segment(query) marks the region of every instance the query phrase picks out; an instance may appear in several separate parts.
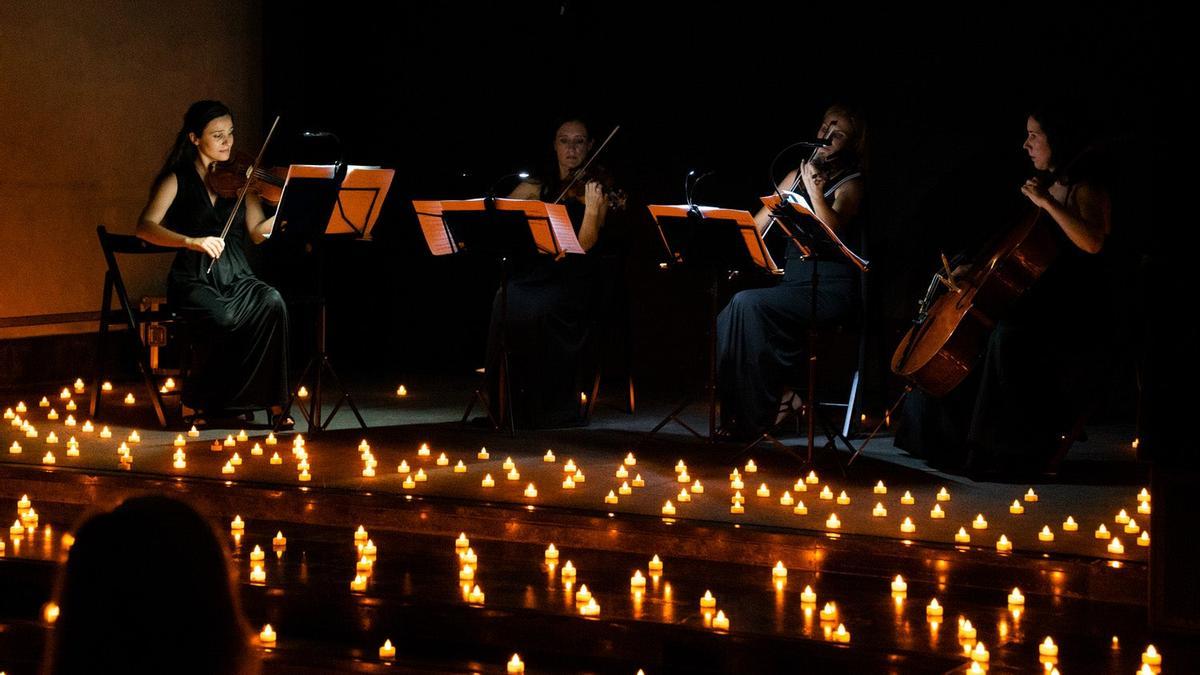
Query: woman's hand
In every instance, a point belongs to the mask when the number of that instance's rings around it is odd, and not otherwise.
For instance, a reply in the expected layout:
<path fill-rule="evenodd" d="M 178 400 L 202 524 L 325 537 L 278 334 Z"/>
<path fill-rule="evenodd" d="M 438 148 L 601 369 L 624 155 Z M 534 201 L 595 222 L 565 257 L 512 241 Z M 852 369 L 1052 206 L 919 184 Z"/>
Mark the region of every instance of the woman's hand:
<path fill-rule="evenodd" d="M 809 196 L 810 200 L 815 199 L 817 195 L 823 195 L 825 180 L 818 172 L 815 166 L 810 162 L 805 162 L 801 168 L 801 177 L 806 191 Z"/>
<path fill-rule="evenodd" d="M 220 257 L 226 244 L 222 238 L 209 236 L 205 237 L 194 238 L 188 237 L 185 241 L 185 247 L 191 250 L 204 253 L 215 259 Z"/>
<path fill-rule="evenodd" d="M 587 210 L 598 211 L 604 202 L 605 197 L 603 188 L 599 182 L 595 181 L 589 181 L 585 187 L 584 203 Z"/>
<path fill-rule="evenodd" d="M 1034 204 L 1042 208 L 1047 208 L 1054 200 L 1048 191 L 1037 178 L 1030 178 L 1024 184 L 1021 189 L 1022 193 Z"/>

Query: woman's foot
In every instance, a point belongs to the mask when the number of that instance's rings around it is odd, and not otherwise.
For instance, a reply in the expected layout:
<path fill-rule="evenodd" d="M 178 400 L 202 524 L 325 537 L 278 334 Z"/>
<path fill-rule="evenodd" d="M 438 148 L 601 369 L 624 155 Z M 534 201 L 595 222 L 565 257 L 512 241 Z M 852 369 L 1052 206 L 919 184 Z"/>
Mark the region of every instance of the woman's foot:
<path fill-rule="evenodd" d="M 280 430 L 290 430 L 294 428 L 295 422 L 293 418 L 282 411 L 282 408 L 274 408 L 269 410 L 273 429 Z"/>

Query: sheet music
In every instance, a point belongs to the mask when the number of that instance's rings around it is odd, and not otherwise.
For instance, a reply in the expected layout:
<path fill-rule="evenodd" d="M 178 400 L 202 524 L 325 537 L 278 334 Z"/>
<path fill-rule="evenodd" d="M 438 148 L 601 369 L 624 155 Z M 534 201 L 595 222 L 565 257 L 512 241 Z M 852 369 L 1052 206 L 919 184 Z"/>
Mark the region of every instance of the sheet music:
<path fill-rule="evenodd" d="M 372 166 L 350 165 L 338 193 L 338 204 L 333 211 L 326 230 L 328 234 L 360 234 L 366 239 L 377 222 L 382 206 L 390 188 L 395 170 Z"/>
<path fill-rule="evenodd" d="M 414 200 L 413 204 L 417 214 L 419 223 L 430 251 L 435 256 L 451 254 L 455 252 L 454 246 L 442 215 L 443 211 L 441 201 L 420 201 Z"/>
<path fill-rule="evenodd" d="M 691 213 L 698 211 L 703 219 L 711 219 L 730 220 L 736 223 L 747 250 L 756 264 L 773 273 L 779 270 L 763 241 L 752 214 L 745 210 L 695 205 L 650 205 L 649 209 L 656 220 L 659 216 L 685 218 Z"/>

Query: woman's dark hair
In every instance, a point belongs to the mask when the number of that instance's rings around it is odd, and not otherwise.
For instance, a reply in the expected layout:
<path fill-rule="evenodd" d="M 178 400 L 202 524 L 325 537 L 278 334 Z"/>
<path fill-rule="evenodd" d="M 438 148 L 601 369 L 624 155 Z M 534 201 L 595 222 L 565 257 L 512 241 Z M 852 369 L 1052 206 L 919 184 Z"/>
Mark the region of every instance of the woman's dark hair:
<path fill-rule="evenodd" d="M 255 673 L 259 664 L 232 584 L 228 557 L 212 528 L 197 512 L 182 502 L 159 496 L 129 498 L 112 511 L 89 517 L 79 526 L 65 566 L 61 569 L 55 598 L 60 610 L 48 644 L 45 671 L 48 675 L 83 673 Z"/>
<path fill-rule="evenodd" d="M 226 116 L 232 116 L 231 110 L 223 103 L 213 100 L 201 100 L 192 104 L 185 113 L 182 126 L 176 136 L 173 146 L 155 180 L 154 186 L 181 165 L 189 165 L 196 160 L 197 151 L 188 134 L 194 134 L 198 137 L 202 136 L 204 129 L 211 120 Z"/>
<path fill-rule="evenodd" d="M 1046 137 L 1051 150 L 1051 162 L 1054 168 L 1051 172 L 1051 177 L 1065 185 L 1080 181 L 1089 171 L 1083 156 L 1088 146 L 1090 138 L 1089 126 L 1083 118 L 1082 113 L 1067 103 L 1055 101 L 1042 103 L 1031 110 L 1027 115 L 1037 121 Z"/>
<path fill-rule="evenodd" d="M 821 170 L 827 179 L 856 171 L 865 171 L 867 162 L 867 122 L 865 114 L 861 107 L 847 102 L 837 102 L 828 107 L 823 116 L 836 112 L 841 114 L 849 120 L 851 128 L 846 143 L 841 150 L 828 156 L 822 163 Z"/>

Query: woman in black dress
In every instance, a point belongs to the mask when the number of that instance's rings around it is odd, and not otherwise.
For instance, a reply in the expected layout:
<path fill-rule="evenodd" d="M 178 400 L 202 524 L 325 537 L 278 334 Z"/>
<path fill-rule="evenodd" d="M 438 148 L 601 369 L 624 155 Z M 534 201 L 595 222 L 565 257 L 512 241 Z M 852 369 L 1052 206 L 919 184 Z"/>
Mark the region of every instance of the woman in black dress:
<path fill-rule="evenodd" d="M 602 184 L 594 179 L 584 182 L 581 196 L 563 200 L 579 241 L 589 255 L 568 255 L 558 260 L 542 255 L 527 261 L 516 260 L 508 288 L 504 336 L 508 350 L 509 384 L 518 426 L 529 428 L 576 426 L 586 423 L 580 392 L 590 388 L 590 358 L 595 342 L 595 314 L 604 294 L 608 266 L 592 251 L 600 240 L 608 213 L 608 204 Z M 509 198 L 553 201 L 587 159 L 594 145 L 586 123 L 573 117 L 559 124 L 554 135 L 554 165 L 541 176 L 526 179 L 512 191 Z M 501 348 L 501 298 L 499 292 L 493 305 L 487 357 L 487 373 L 493 416 L 499 418 Z"/>
<path fill-rule="evenodd" d="M 219 237 L 236 199 L 219 197 L 206 185 L 205 176 L 214 162 L 229 160 L 234 142 L 233 113 L 218 101 L 199 101 L 190 106 L 166 163 L 156 178 L 149 202 L 140 217 L 136 234 L 155 245 L 180 248 L 168 275 L 168 299 L 171 306 L 188 320 L 194 346 L 194 364 L 182 391 L 184 406 L 209 416 L 267 408 L 277 422 L 287 398 L 287 309 L 278 291 L 256 278 L 245 255 L 246 242 L 261 243 L 271 234 L 275 218 L 265 216 L 260 199 L 249 192 L 225 240 Z M 211 274 L 207 269 L 215 259 Z"/>
<path fill-rule="evenodd" d="M 994 478 L 1024 478 L 1050 468 L 1048 462 L 1069 443 L 1099 379 L 1098 365 L 1111 329 L 1102 325 L 1112 310 L 1111 294 L 1100 254 L 1111 229 L 1110 195 L 1088 175 L 1084 140 L 1075 121 L 1060 108 L 1051 105 L 1027 116 L 1025 148 L 1036 174 L 1021 186 L 1022 195 L 1052 218 L 1059 256 L 992 331 L 981 363 L 964 382 L 939 400 L 917 390 L 906 400 L 904 420 L 895 444 L 943 469 Z"/>
<path fill-rule="evenodd" d="M 720 399 L 723 433 L 732 438 L 749 438 L 771 427 L 777 419 L 784 383 L 803 372 L 803 353 L 809 324 L 830 322 L 849 315 L 858 307 L 859 279 L 857 269 L 842 259 L 803 260 L 795 246 L 788 242 L 784 280 L 774 287 L 740 291 L 718 316 L 717 341 L 718 393 Z M 847 106 L 833 105 L 825 113 L 818 136 L 829 139 L 831 145 L 819 149 L 812 159 L 786 175 L 778 189 L 788 191 L 800 176 L 798 191 L 807 195 L 819 220 L 829 226 L 848 246 L 855 247 L 859 238 L 858 221 L 866 203 L 862 165 L 866 147 L 866 128 L 863 116 Z M 815 317 L 812 312 L 812 266 L 818 266 L 819 277 Z M 766 227 L 771 215 L 765 207 L 754 217 L 760 230 Z"/>

